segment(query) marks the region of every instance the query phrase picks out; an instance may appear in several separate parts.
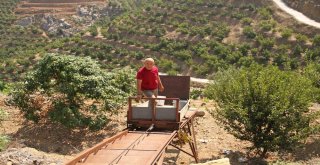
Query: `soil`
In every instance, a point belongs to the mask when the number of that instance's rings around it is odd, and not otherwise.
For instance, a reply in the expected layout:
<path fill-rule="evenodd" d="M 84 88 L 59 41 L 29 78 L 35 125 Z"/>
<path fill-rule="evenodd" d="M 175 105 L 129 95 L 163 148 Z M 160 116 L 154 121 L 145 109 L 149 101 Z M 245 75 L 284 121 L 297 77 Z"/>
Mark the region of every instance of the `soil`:
<path fill-rule="evenodd" d="M 43 123 L 35 124 L 25 121 L 21 115 L 19 110 L 14 107 L 6 105 L 5 100 L 9 97 L 2 95 L 0 97 L 0 108 L 9 113 L 8 119 L 2 123 L 3 129 L 0 133 L 10 136 L 10 142 L 6 150 L 0 153 L 0 164 L 21 164 L 30 165 L 28 164 L 38 165 L 42 164 L 57 165 L 63 164 L 74 157 L 78 153 L 96 144 L 105 138 L 110 137 L 125 128 L 126 124 L 126 107 L 119 109 L 118 114 L 110 116 L 111 120 L 106 128 L 100 131 L 95 132 L 91 132 L 87 130 L 69 130 L 58 124 L 48 123 Z M 225 131 L 209 113 L 210 111 L 214 110 L 214 102 L 204 99 L 191 100 L 191 107 L 205 112 L 204 117 L 197 117 L 194 124 L 196 133 L 197 145 L 200 162 L 205 162 L 212 160 L 228 157 L 231 165 L 254 164 L 267 164 L 267 162 L 273 162 L 281 158 L 275 153 L 271 153 L 266 161 L 262 160 L 248 160 L 246 156 L 246 147 L 250 146 L 249 142 L 240 141 Z M 293 153 L 287 154 L 283 158 L 288 162 L 294 162 L 294 164 L 309 164 L 318 165 L 320 161 L 320 135 L 309 139 L 303 149 L 298 150 Z M 195 163 L 194 158 L 170 146 L 166 149 L 164 165 L 179 164 L 188 164 Z M 190 151 L 188 145 L 184 145 L 183 150 Z M 319 109 L 319 106 L 314 108 Z"/>

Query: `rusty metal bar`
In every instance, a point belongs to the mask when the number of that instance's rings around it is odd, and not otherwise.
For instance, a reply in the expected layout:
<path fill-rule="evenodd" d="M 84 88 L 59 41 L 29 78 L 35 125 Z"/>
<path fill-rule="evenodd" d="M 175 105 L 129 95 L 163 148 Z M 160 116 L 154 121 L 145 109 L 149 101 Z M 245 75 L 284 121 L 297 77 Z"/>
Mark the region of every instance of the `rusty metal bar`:
<path fill-rule="evenodd" d="M 180 122 L 180 118 L 179 107 L 179 101 L 176 100 L 175 104 L 176 102 L 176 122 Z"/>
<path fill-rule="evenodd" d="M 168 139 L 167 140 L 167 141 L 162 147 L 157 150 L 158 154 L 154 157 L 150 158 L 149 162 L 148 160 L 149 163 L 146 163 L 152 165 L 157 163 L 157 162 L 160 158 L 164 152 L 167 147 L 171 142 L 176 135 L 177 133 L 177 131 L 173 131 L 171 134 L 170 138 Z"/>
<path fill-rule="evenodd" d="M 199 161 L 198 152 L 197 147 L 195 134 L 194 130 L 194 126 L 193 122 L 194 118 L 192 118 L 191 120 L 192 134 L 193 140 L 194 144 L 193 142 L 195 148 L 195 152 L 194 152 L 196 159 L 197 164 Z"/>
<path fill-rule="evenodd" d="M 132 143 L 131 145 L 127 147 L 127 149 L 122 152 L 122 153 L 117 156 L 119 157 L 116 157 L 113 161 L 112 160 L 110 164 L 111 164 L 116 161 L 118 164 L 118 162 L 124 154 L 127 154 L 129 150 L 133 148 L 137 143 L 138 145 L 140 141 L 144 139 L 144 137 L 148 136 L 150 130 L 151 131 L 153 129 L 154 125 L 152 124 L 144 133 L 133 142 Z"/>
<path fill-rule="evenodd" d="M 194 155 L 177 146 L 173 144 L 170 144 L 170 146 L 171 146 L 189 155 L 189 156 L 194 157 Z"/>
<path fill-rule="evenodd" d="M 131 121 L 132 119 L 132 98 L 129 98 L 128 100 L 129 106 L 128 104 L 129 108 L 129 109 L 127 113 L 127 120 Z"/>
<path fill-rule="evenodd" d="M 93 147 L 80 153 L 77 157 L 70 161 L 65 164 L 68 165 L 74 165 L 80 161 L 84 160 L 98 148 L 99 149 L 112 141 L 113 141 L 118 138 L 122 136 L 123 136 L 128 133 L 128 130 L 125 130 L 121 132 L 110 138 L 104 140 Z"/>

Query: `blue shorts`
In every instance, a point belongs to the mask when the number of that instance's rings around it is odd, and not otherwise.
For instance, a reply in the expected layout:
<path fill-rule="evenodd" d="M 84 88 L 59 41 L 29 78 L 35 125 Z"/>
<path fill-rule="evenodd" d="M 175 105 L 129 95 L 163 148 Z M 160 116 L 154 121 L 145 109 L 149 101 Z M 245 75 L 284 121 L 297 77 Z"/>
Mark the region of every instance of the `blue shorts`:
<path fill-rule="evenodd" d="M 144 90 L 142 91 L 145 96 L 148 97 L 152 97 L 154 95 L 156 98 L 158 95 L 158 89 L 153 89 L 155 90 Z"/>

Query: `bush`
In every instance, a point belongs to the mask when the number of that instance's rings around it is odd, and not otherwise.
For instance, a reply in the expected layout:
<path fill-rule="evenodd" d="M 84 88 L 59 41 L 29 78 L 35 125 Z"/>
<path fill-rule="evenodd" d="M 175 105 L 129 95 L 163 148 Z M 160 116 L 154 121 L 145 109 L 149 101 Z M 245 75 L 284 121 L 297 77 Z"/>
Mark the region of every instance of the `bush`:
<path fill-rule="evenodd" d="M 307 78 L 311 80 L 313 84 L 318 90 L 315 90 L 314 93 L 315 93 L 314 95 L 318 98 L 316 98 L 318 103 L 319 101 L 320 103 L 320 64 L 316 63 L 311 63 L 307 65 L 304 69 L 304 74 Z"/>
<path fill-rule="evenodd" d="M 5 88 L 5 83 L 1 81 L 0 82 L 0 91 L 3 91 Z"/>
<path fill-rule="evenodd" d="M 201 89 L 193 89 L 190 93 L 190 98 L 193 99 L 198 99 L 201 95 L 202 97 L 203 91 Z"/>
<path fill-rule="evenodd" d="M 316 46 L 320 46 L 320 35 L 315 35 L 313 39 L 313 45 Z"/>
<path fill-rule="evenodd" d="M 9 138 L 7 136 L 1 135 L 0 136 L 0 151 L 1 151 L 5 148 L 9 141 Z M 2 109 L 0 109 L 0 125 L 2 128 L 2 121 L 3 121 L 7 118 L 8 114 Z"/>
<path fill-rule="evenodd" d="M 309 38 L 305 35 L 298 33 L 297 35 L 296 33 L 296 38 L 299 43 L 305 43 L 308 39 Z"/>
<path fill-rule="evenodd" d="M 281 33 L 282 38 L 286 38 L 286 39 L 290 37 L 292 35 L 293 31 L 293 30 L 288 28 L 284 28 Z"/>
<path fill-rule="evenodd" d="M 268 50 L 272 49 L 275 43 L 275 39 L 273 38 L 265 38 L 264 36 L 260 35 L 256 37 L 257 41 L 263 50 L 264 49 L 268 49 Z"/>
<path fill-rule="evenodd" d="M 227 130 L 237 138 L 241 140 L 251 141 L 253 145 L 251 148 L 256 150 L 259 156 L 264 157 L 268 151 L 290 150 L 301 140 L 305 139 L 312 133 L 313 129 L 310 125 L 313 121 L 314 114 L 308 111 L 309 104 L 314 100 L 311 94 L 314 89 L 310 81 L 297 73 L 286 71 L 281 71 L 277 68 L 271 66 L 265 67 L 253 65 L 248 68 L 244 68 L 239 70 L 233 69 L 218 73 L 214 80 L 214 84 L 209 85 L 204 92 L 209 99 L 215 99 L 218 105 L 217 110 L 213 114 L 224 126 Z"/>
<path fill-rule="evenodd" d="M 247 37 L 251 39 L 252 39 L 256 37 L 256 33 L 254 32 L 253 28 L 249 26 L 245 26 L 243 30 L 243 34 Z"/>
<path fill-rule="evenodd" d="M 250 25 L 253 21 L 250 17 L 246 17 L 241 19 L 241 23 L 245 25 Z"/>
<path fill-rule="evenodd" d="M 276 24 L 275 21 L 271 20 L 263 20 L 259 23 L 259 27 L 264 31 L 269 31 L 273 29 L 271 28 L 274 28 Z"/>
<path fill-rule="evenodd" d="M 8 137 L 4 135 L 0 135 L 0 151 L 4 150 L 9 142 L 9 138 Z"/>
<path fill-rule="evenodd" d="M 134 77 L 131 73 L 126 74 L 122 71 L 118 71 L 113 73 L 107 73 L 103 71 L 97 63 L 89 58 L 81 58 L 72 56 L 51 54 L 46 56 L 35 66 L 35 70 L 29 73 L 23 81 L 25 83 L 19 84 L 12 93 L 13 103 L 20 108 L 26 119 L 38 122 L 39 120 L 48 118 L 52 121 L 61 123 L 66 126 L 71 128 L 87 126 L 92 129 L 101 129 L 108 121 L 104 112 L 114 110 L 126 101 L 126 97 L 133 92 L 134 86 Z"/>
<path fill-rule="evenodd" d="M 261 19 L 267 20 L 271 18 L 272 18 L 272 12 L 270 8 L 261 8 L 259 9 L 258 10 L 258 14 L 263 18 Z"/>

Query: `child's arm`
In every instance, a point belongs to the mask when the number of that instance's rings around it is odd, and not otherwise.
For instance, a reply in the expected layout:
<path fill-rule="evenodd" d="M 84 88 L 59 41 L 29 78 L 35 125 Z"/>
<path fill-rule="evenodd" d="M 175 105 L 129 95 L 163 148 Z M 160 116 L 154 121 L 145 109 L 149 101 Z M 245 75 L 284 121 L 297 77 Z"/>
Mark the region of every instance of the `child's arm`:
<path fill-rule="evenodd" d="M 157 76 L 159 89 L 160 92 L 164 91 L 164 87 L 162 83 L 159 75 Z"/>

